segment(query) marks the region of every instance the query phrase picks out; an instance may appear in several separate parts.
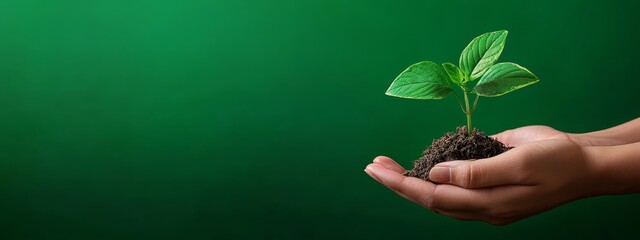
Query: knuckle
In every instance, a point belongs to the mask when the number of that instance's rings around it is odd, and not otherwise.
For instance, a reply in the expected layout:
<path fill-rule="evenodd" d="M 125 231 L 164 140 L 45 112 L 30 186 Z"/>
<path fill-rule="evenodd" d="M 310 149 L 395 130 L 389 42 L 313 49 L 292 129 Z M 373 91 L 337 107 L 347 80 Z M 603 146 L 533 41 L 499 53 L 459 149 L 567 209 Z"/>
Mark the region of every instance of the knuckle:
<path fill-rule="evenodd" d="M 474 171 L 473 164 L 464 164 L 462 165 L 456 166 L 454 170 L 453 169 L 453 174 L 454 178 L 453 179 L 455 184 L 461 187 L 468 188 L 473 186 L 473 182 L 475 178 L 473 175 L 474 175 Z"/>
<path fill-rule="evenodd" d="M 535 159 L 534 160 L 535 152 L 532 150 L 527 149 L 527 150 L 520 153 L 517 158 L 511 159 L 512 165 L 512 170 L 511 176 L 513 180 L 517 183 L 524 184 L 529 184 L 533 183 L 540 174 L 539 168 L 540 162 Z"/>
<path fill-rule="evenodd" d="M 540 154 L 536 154 L 538 150 L 534 147 L 532 146 L 529 148 L 523 149 L 516 155 L 518 156 L 513 156 L 512 162 L 514 162 L 514 167 L 518 170 L 528 170 L 536 168 L 539 163 L 533 158 L 535 158 Z"/>
<path fill-rule="evenodd" d="M 466 170 L 466 187 L 472 187 L 474 183 L 474 179 L 478 179 L 474 177 L 475 173 L 474 169 L 475 169 L 473 164 L 468 164 Z"/>
<path fill-rule="evenodd" d="M 437 209 L 435 202 L 432 197 L 424 195 L 425 196 L 421 196 L 419 200 L 418 198 L 419 203 L 426 208 L 433 210 Z"/>
<path fill-rule="evenodd" d="M 523 163 L 523 167 L 526 167 L 533 163 L 533 161 L 530 161 L 531 158 L 535 156 L 538 149 L 533 146 L 532 146 L 529 148 L 523 149 L 523 150 L 518 157 L 520 161 L 519 161 L 522 165 Z"/>
<path fill-rule="evenodd" d="M 438 186 L 437 184 L 434 189 L 433 194 L 426 194 L 422 196 L 421 196 L 419 200 L 420 204 L 429 209 L 435 211 L 437 211 L 438 207 L 437 201 L 435 201 L 435 199 L 437 195 L 435 194 Z"/>

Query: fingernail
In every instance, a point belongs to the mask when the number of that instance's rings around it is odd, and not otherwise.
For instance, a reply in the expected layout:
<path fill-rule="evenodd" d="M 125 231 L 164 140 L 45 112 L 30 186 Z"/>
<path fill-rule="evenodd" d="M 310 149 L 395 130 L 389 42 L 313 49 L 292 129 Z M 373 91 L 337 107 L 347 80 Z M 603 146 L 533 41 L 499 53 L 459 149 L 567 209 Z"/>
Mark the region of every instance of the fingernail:
<path fill-rule="evenodd" d="M 375 180 L 379 182 L 380 182 L 380 180 L 376 175 L 371 169 L 373 169 L 368 166 L 364 169 L 365 174 L 366 173 Z"/>
<path fill-rule="evenodd" d="M 443 183 L 446 183 L 450 181 L 450 168 L 448 167 L 435 167 L 430 170 L 429 177 L 432 181 Z"/>

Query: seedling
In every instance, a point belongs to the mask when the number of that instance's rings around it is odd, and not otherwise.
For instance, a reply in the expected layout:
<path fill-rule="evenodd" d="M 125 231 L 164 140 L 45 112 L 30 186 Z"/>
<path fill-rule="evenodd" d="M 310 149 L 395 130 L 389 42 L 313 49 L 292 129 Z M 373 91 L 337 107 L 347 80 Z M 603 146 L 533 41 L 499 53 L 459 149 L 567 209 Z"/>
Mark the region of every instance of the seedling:
<path fill-rule="evenodd" d="M 508 31 L 502 30 L 483 34 L 473 39 L 461 53 L 458 66 L 448 62 L 440 64 L 429 61 L 423 61 L 411 65 L 396 78 L 386 92 L 386 95 L 411 99 L 441 99 L 453 92 L 459 104 L 462 111 L 466 116 L 466 121 L 468 136 L 472 135 L 472 115 L 475 110 L 480 96 L 487 97 L 496 97 L 535 83 L 539 81 L 533 73 L 518 64 L 507 62 L 495 64 L 502 52 L 504 47 Z M 464 101 L 464 105 L 454 86 L 459 86 Z M 470 105 L 469 96 L 475 95 L 475 100 Z"/>

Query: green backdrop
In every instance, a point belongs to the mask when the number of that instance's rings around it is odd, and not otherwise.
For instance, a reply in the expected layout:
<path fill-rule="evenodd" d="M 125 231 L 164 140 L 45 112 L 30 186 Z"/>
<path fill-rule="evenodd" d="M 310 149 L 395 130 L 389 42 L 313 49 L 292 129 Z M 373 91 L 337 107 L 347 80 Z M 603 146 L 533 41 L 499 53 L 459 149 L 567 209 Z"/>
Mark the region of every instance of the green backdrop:
<path fill-rule="evenodd" d="M 605 128 L 637 117 L 640 81 L 636 74 L 640 62 L 638 1 L 355 1 L 333 0 L 311 1 L 210 1 L 148 0 L 144 1 L 82 0 L 2 0 L 0 4 L 0 238 L 7 239 L 400 239 L 405 238 L 436 239 L 458 237 L 503 239 L 553 237 L 618 238 L 637 233 L 638 195 L 600 197 L 577 201 L 505 227 L 448 219 L 400 198 L 368 177 L 362 170 L 376 155 L 389 155 L 407 167 L 432 140 L 466 121 L 452 97 L 439 101 L 413 101 L 384 96 L 384 92 L 395 76 L 410 64 L 423 60 L 456 62 L 460 52 L 473 37 L 488 31 L 507 29 L 511 32 L 501 60 L 518 62 L 538 75 L 540 83 L 499 98 L 481 98 L 473 123 L 489 134 L 524 125 L 543 124 L 574 133 Z"/>

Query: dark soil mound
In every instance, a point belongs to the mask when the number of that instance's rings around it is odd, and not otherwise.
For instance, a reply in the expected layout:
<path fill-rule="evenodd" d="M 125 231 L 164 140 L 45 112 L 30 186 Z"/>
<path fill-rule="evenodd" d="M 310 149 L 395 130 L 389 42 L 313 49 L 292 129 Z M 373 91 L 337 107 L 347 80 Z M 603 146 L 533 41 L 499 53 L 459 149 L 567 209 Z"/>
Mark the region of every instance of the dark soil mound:
<path fill-rule="evenodd" d="M 428 180 L 429 171 L 438 163 L 455 160 L 459 160 L 480 159 L 495 156 L 508 150 L 511 148 L 496 140 L 487 136 L 483 133 L 474 128 L 471 136 L 469 136 L 466 126 L 457 127 L 456 133 L 448 132 L 442 137 L 434 141 L 423 153 L 422 157 L 413 162 L 414 168 L 404 173 L 404 175 Z"/>

